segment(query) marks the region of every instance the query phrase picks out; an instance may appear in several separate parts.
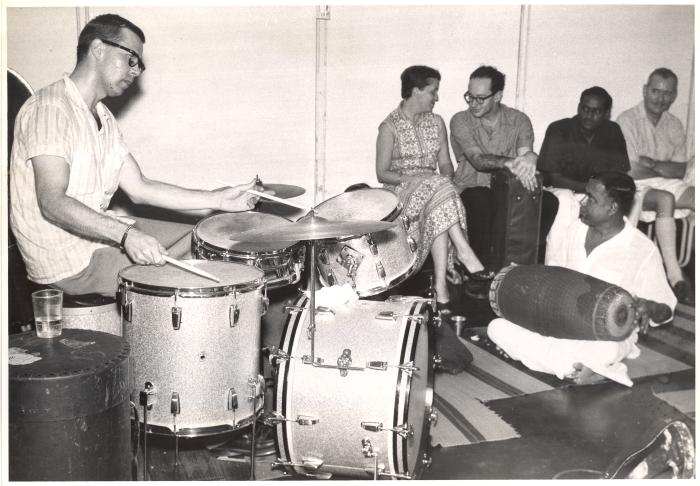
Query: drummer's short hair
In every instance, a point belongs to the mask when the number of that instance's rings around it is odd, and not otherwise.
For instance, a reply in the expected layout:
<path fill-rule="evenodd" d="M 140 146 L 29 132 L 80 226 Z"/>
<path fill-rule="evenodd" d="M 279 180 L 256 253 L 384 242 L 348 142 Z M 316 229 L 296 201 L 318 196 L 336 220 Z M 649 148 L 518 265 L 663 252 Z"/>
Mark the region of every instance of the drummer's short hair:
<path fill-rule="evenodd" d="M 429 79 L 434 79 L 439 81 L 441 78 L 440 72 L 435 69 L 427 66 L 419 65 L 407 67 L 401 74 L 401 95 L 403 99 L 407 99 L 411 96 L 413 88 L 415 87 L 422 90 L 426 86 L 429 84 Z"/>
<path fill-rule="evenodd" d="M 605 188 L 606 192 L 611 199 L 616 202 L 622 211 L 623 215 L 628 216 L 633 205 L 636 191 L 636 185 L 633 178 L 626 173 L 618 171 L 604 171 L 594 174 L 591 178 L 602 183 Z"/>
<path fill-rule="evenodd" d="M 90 20 L 82 30 L 79 36 L 77 48 L 77 62 L 83 61 L 88 51 L 90 44 L 96 39 L 104 39 L 114 42 L 119 42 L 122 28 L 128 29 L 138 36 L 142 43 L 145 43 L 145 35 L 140 28 L 130 21 L 116 14 L 102 14 Z"/>

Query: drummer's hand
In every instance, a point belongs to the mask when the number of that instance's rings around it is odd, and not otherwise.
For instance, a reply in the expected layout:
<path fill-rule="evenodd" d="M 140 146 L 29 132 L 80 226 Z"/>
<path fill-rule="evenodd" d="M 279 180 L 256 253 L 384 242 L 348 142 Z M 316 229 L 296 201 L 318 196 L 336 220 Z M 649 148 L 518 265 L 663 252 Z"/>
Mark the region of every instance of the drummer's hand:
<path fill-rule="evenodd" d="M 227 187 L 216 189 L 212 191 L 219 197 L 219 201 L 217 209 L 229 212 L 238 212 L 253 209 L 259 200 L 259 196 L 245 192 L 249 189 L 256 190 L 257 179 L 253 179 L 251 182 L 231 187 Z"/>
<path fill-rule="evenodd" d="M 157 239 L 133 227 L 128 234 L 124 244 L 124 250 L 132 261 L 138 264 L 145 265 L 156 265 L 160 266 L 166 263 L 162 256 L 168 254 L 167 250 L 161 245 Z"/>

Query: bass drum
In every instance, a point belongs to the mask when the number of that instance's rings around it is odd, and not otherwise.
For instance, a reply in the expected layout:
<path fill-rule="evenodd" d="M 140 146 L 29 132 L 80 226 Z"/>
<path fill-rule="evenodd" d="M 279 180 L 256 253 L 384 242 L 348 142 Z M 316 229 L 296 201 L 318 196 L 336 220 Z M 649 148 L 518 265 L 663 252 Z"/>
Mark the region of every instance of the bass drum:
<path fill-rule="evenodd" d="M 304 295 L 297 303 L 299 310 L 290 312 L 278 356 L 278 377 L 275 389 L 275 410 L 270 421 L 277 424 L 278 464 L 298 474 L 326 479 L 332 475 L 369 479 L 374 478 L 418 479 L 429 462 L 428 450 L 430 421 L 437 417 L 432 407 L 433 396 L 432 311 L 427 300 L 414 297 L 400 297 L 399 301 L 381 302 L 360 300 L 332 311 L 317 313 L 314 346 L 315 364 L 311 364 L 311 342 L 309 338 L 308 299 Z"/>
<path fill-rule="evenodd" d="M 263 272 L 251 266 L 233 263 L 186 259 L 186 262 L 218 277 L 219 283 L 169 265 L 163 267 L 134 265 L 120 271 L 119 280 L 125 336 L 132 350 L 130 366 L 132 402 L 140 403 L 141 392 L 146 393 L 149 406 L 147 421 L 142 413 L 139 420 L 147 423 L 149 433 L 189 437 L 211 436 L 236 430 L 252 423 L 263 406 L 265 380 L 259 375 L 261 316 L 267 307 Z"/>

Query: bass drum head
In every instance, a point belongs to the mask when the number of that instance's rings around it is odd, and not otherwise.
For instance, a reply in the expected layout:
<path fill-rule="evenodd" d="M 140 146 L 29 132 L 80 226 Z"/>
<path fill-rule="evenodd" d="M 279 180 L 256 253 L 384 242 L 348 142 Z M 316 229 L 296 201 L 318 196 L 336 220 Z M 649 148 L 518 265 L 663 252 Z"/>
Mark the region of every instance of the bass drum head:
<path fill-rule="evenodd" d="M 229 262 L 202 260 L 183 260 L 183 262 L 209 273 L 218 278 L 219 283 L 207 278 L 170 264 L 159 266 L 132 265 L 123 269 L 119 272 L 119 282 L 135 289 L 168 291 L 173 290 L 192 291 L 206 293 L 229 292 L 231 288 L 248 287 L 256 287 L 262 284 L 264 275 L 262 271 L 252 266 Z"/>
<path fill-rule="evenodd" d="M 334 309 L 335 315 L 316 318 L 315 359 L 321 359 L 324 366 L 313 366 L 304 361 L 303 356 L 309 356 L 308 321 L 308 299 L 302 296 L 296 304 L 305 310 L 291 313 L 286 323 L 281 350 L 292 358 L 278 361 L 277 381 L 275 387 L 275 413 L 291 420 L 277 424 L 278 454 L 282 461 L 291 463 L 289 469 L 297 474 L 326 478 L 330 475 L 371 479 L 374 472 L 374 459 L 362 453 L 363 440 L 368 439 L 377 455 L 380 478 L 419 478 L 423 471 L 429 440 L 430 416 L 433 398 L 433 362 L 430 318 L 432 313 L 424 299 L 402 302 L 357 301 L 340 309 Z M 350 349 L 351 365 L 360 369 L 350 369 L 345 376 L 336 365 L 345 349 Z M 302 426 L 293 421 L 301 416 L 318 418 L 317 424 Z M 297 466 L 305 461 L 322 462 L 321 467 L 314 469 Z M 378 318 L 381 314 L 393 312 L 397 320 Z M 371 424 L 381 424 L 381 430 L 371 430 Z M 405 435 L 386 429 L 404 430 Z"/>
<path fill-rule="evenodd" d="M 298 242 L 249 242 L 237 241 L 230 239 L 237 234 L 248 230 L 292 224 L 292 222 L 280 216 L 252 211 L 218 214 L 206 218 L 198 223 L 194 229 L 195 240 L 224 251 L 247 253 L 253 253 L 275 251 L 292 246 Z"/>
<path fill-rule="evenodd" d="M 355 219 L 386 220 L 394 215 L 394 213 L 399 203 L 397 196 L 392 192 L 386 189 L 376 188 L 368 188 L 339 194 L 323 202 L 316 206 L 317 215 L 328 219 L 345 221 Z"/>

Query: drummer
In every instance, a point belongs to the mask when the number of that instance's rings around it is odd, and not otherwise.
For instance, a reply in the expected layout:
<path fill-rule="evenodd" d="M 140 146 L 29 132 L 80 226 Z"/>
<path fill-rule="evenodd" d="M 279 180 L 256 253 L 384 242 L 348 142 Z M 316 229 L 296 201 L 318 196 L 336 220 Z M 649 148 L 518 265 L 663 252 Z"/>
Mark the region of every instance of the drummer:
<path fill-rule="evenodd" d="M 623 172 L 604 172 L 593 176 L 586 185 L 585 197 L 581 203 L 579 219 L 566 229 L 568 236 L 560 254 L 554 255 L 551 264 L 572 269 L 622 287 L 635 297 L 636 318 L 639 325 L 626 340 L 620 342 L 561 339 L 541 335 L 501 318 L 491 321 L 487 330 L 489 338 L 512 358 L 518 360 L 531 369 L 571 379 L 578 384 L 599 381 L 602 377 L 591 370 L 591 366 L 603 372 L 608 377 L 631 386 L 623 359 L 637 357 L 640 352 L 636 345 L 639 330 L 645 333 L 647 324 L 654 327 L 671 322 L 677 301 L 666 279 L 662 259 L 655 244 L 623 218 L 631 209 L 636 189 L 634 180 Z"/>
<path fill-rule="evenodd" d="M 16 119 L 10 169 L 10 223 L 27 268 L 29 279 L 39 284 L 47 284 L 71 294 L 96 293 L 109 296 L 115 296 L 119 270 L 133 262 L 142 265 L 164 265 L 164 254 L 178 259 L 189 255 L 191 227 L 187 225 L 141 219 L 133 221 L 117 217 L 107 209 L 118 187 L 134 202 L 174 210 L 210 209 L 228 211 L 240 211 L 252 208 L 258 200 L 244 191 L 254 186 L 255 181 L 233 187 L 208 191 L 188 189 L 146 178 L 124 142 L 114 116 L 102 102 L 104 98 L 121 96 L 145 69 L 143 58 L 144 32 L 133 23 L 117 15 L 105 14 L 92 19 L 79 34 L 76 66 L 70 74 L 40 90 L 24 104 Z"/>

